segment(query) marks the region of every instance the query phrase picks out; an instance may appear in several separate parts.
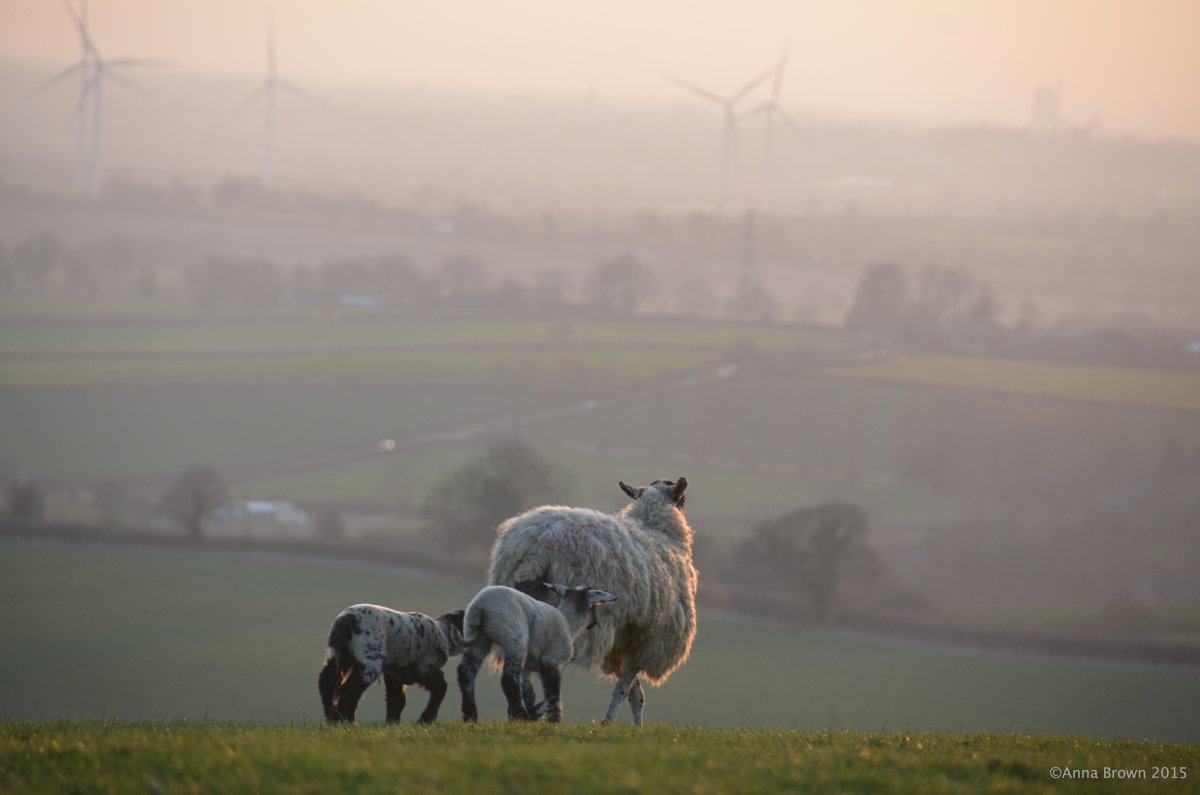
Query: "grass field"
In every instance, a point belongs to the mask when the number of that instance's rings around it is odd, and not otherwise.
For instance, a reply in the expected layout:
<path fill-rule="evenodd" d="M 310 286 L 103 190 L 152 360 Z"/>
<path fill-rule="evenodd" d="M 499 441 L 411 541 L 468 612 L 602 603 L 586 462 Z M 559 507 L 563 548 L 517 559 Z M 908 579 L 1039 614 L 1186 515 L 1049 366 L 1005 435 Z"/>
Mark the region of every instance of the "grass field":
<path fill-rule="evenodd" d="M 840 377 L 920 384 L 930 386 L 992 391 L 1039 397 L 1068 399 L 1106 404 L 1200 411 L 1200 374 L 1074 364 L 1038 362 L 995 358 L 978 358 L 935 356 L 903 356 L 879 363 L 831 368 L 830 372 Z"/>
<path fill-rule="evenodd" d="M 395 792 L 418 793 L 466 792 L 731 793 L 802 792 L 957 793 L 980 792 L 1080 792 L 1171 793 L 1197 792 L 1196 746 L 1039 736 L 940 733 L 719 729 L 690 726 L 619 727 L 522 725 L 357 726 L 353 727 L 77 722 L 0 724 L 0 789 L 7 793 L 44 792 Z M 1055 780 L 1063 769 L 1097 772 L 1098 780 Z M 1116 771 L 1143 772 L 1146 780 L 1117 779 Z"/>
<path fill-rule="evenodd" d="M 373 602 L 436 614 L 465 604 L 479 584 L 417 576 L 369 566 L 172 551 L 0 541 L 0 633 L 7 653 L 0 656 L 0 720 L 98 719 L 281 722 L 316 720 L 320 713 L 315 684 L 329 623 L 340 609 L 355 602 Z M 649 690 L 646 711 L 649 721 L 727 727 L 1069 733 L 1104 739 L 1122 738 L 1195 742 L 1200 733 L 1200 672 L 993 655 L 910 644 L 854 634 L 703 615 L 692 659 L 662 688 Z M 603 714 L 611 686 L 572 668 L 563 686 L 568 723 L 587 723 Z M 498 680 L 482 680 L 479 689 L 484 720 L 504 715 Z M 359 711 L 365 720 L 382 720 L 384 696 L 373 687 Z M 455 721 L 459 698 L 452 692 L 443 708 L 442 719 Z M 416 694 L 408 710 L 418 712 L 425 695 Z"/>

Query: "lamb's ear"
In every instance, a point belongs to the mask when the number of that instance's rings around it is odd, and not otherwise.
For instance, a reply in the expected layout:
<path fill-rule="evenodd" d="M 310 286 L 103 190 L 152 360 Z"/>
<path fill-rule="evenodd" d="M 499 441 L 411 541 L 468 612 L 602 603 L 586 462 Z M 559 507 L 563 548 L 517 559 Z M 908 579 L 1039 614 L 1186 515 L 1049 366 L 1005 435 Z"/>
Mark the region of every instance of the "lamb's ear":
<path fill-rule="evenodd" d="M 563 585 L 545 582 L 541 583 L 546 589 L 551 590 L 561 598 L 564 598 L 568 589 Z"/>
<path fill-rule="evenodd" d="M 458 629 L 461 633 L 463 626 L 465 611 L 461 609 L 457 609 L 446 614 L 442 617 L 449 621 L 451 625 Z"/>
<path fill-rule="evenodd" d="M 680 502 L 688 485 L 687 477 L 680 476 L 676 482 L 672 498 L 676 503 Z"/>
<path fill-rule="evenodd" d="M 633 500 L 637 500 L 641 495 L 642 489 L 630 486 L 622 481 L 619 481 L 619 485 L 623 492 Z"/>
<path fill-rule="evenodd" d="M 606 592 L 594 589 L 589 589 L 587 593 L 589 607 L 602 604 L 611 604 L 618 600 L 617 596 Z"/>

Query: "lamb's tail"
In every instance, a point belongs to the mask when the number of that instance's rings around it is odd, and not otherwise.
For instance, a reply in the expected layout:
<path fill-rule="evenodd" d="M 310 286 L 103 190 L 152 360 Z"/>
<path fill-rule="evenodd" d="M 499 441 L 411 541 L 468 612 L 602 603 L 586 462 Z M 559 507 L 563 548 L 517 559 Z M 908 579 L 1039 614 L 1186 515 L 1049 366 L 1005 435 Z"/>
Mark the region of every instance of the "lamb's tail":
<path fill-rule="evenodd" d="M 464 645 L 471 645 L 476 639 L 483 620 L 482 610 L 474 603 L 468 606 L 463 618 L 463 626 L 462 630 Z"/>

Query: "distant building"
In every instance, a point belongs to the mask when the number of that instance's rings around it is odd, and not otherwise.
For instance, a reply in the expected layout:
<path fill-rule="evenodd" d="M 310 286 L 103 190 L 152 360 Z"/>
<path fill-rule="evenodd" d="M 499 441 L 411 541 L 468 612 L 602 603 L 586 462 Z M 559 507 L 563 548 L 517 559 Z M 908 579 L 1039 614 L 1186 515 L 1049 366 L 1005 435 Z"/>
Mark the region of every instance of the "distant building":
<path fill-rule="evenodd" d="M 1061 89 L 1045 85 L 1040 85 L 1033 92 L 1030 123 L 1030 132 L 1035 135 L 1052 135 L 1058 132 L 1060 123 Z"/>
<path fill-rule="evenodd" d="M 310 515 L 289 501 L 237 500 L 211 511 L 206 528 L 206 533 L 216 536 L 226 535 L 261 538 L 308 538 L 314 534 L 315 523 Z"/>

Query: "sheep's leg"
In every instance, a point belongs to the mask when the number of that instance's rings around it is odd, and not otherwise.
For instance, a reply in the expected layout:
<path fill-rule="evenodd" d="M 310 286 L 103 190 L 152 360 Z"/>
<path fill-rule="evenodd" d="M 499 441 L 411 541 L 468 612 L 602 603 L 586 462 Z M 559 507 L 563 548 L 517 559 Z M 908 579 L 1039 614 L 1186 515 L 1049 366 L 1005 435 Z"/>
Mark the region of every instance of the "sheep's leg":
<path fill-rule="evenodd" d="M 524 670 L 525 660 L 524 655 L 520 653 L 505 653 L 503 672 L 501 678 L 501 686 L 508 703 L 508 715 L 510 719 L 521 720 L 531 720 L 532 718 L 525 705 L 523 691 Z"/>
<path fill-rule="evenodd" d="M 563 715 L 563 707 L 561 699 L 561 670 L 552 666 L 546 666 L 540 672 L 545 697 L 538 709 L 537 717 L 546 716 L 548 721 L 552 723 L 561 723 Z"/>
<path fill-rule="evenodd" d="M 441 704 L 448 690 L 448 686 L 441 669 L 435 669 L 431 675 L 427 677 L 425 685 L 430 693 L 429 702 L 419 718 L 417 722 L 427 724 L 436 721 Z"/>
<path fill-rule="evenodd" d="M 639 676 L 635 676 L 631 684 L 628 696 L 628 700 L 630 704 L 633 715 L 633 721 L 635 725 L 639 727 L 643 725 L 643 709 L 645 701 L 645 693 Z"/>
<path fill-rule="evenodd" d="M 385 688 L 386 722 L 399 722 L 407 701 L 405 683 L 397 677 L 385 674 L 384 679 Z"/>
<path fill-rule="evenodd" d="M 321 671 L 318 678 L 318 688 L 326 721 L 332 723 L 338 720 L 339 716 L 334 704 L 334 698 L 337 691 L 338 681 L 337 663 L 335 657 L 330 657 Z"/>
<path fill-rule="evenodd" d="M 347 722 L 354 722 L 358 703 L 368 684 L 364 678 L 362 665 L 356 662 L 350 666 L 347 673 L 343 676 L 343 680 L 336 699 L 336 704 L 340 719 Z"/>
<path fill-rule="evenodd" d="M 637 678 L 638 671 L 627 664 L 618 677 L 608 711 L 602 723 L 608 724 L 615 720 L 621 705 L 629 696 L 632 685 Z"/>
<path fill-rule="evenodd" d="M 539 717 L 538 710 L 538 705 L 536 701 L 536 696 L 534 691 L 529 673 L 525 672 L 523 676 L 522 685 L 522 697 L 527 711 L 535 721 Z"/>
<path fill-rule="evenodd" d="M 464 722 L 477 722 L 478 714 L 474 689 L 475 680 L 482 663 L 486 656 L 488 650 L 475 647 L 469 647 L 464 650 L 462 659 L 457 667 L 457 676 L 462 698 L 462 714 Z"/>

